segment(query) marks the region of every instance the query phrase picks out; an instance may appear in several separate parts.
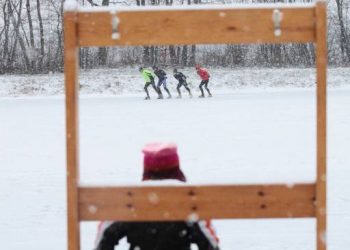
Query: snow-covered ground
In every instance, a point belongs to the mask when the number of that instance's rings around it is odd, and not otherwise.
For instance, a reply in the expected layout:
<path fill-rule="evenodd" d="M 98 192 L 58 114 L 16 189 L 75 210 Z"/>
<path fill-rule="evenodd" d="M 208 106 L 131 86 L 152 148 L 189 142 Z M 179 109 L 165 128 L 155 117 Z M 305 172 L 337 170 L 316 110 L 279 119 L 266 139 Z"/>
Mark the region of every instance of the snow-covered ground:
<path fill-rule="evenodd" d="M 258 68 L 236 68 L 232 69 L 222 68 L 210 69 L 211 79 L 210 84 L 215 90 L 230 91 L 234 89 L 261 88 L 270 88 L 281 87 L 296 88 L 314 87 L 315 83 L 315 70 L 312 68 L 278 68 L 274 69 Z M 90 94 L 119 95 L 142 92 L 144 84 L 137 67 L 131 68 L 103 69 L 85 70 L 80 72 L 80 90 L 81 94 Z M 60 95 L 64 93 L 64 87 L 63 74 L 55 73 L 54 74 L 38 75 L 0 75 L 0 97 L 4 97 L 11 96 L 15 97 L 28 96 L 35 96 Z M 328 85 L 332 87 L 337 87 L 346 85 L 350 87 L 350 68 L 332 68 L 328 70 Z M 188 80 L 192 88 L 198 88 L 199 79 L 193 68 L 179 69 L 188 76 Z M 172 75 L 172 68 L 166 69 L 168 76 L 168 83 L 171 90 L 175 92 L 176 82 Z"/>
<path fill-rule="evenodd" d="M 220 88 L 212 88 L 215 95 L 212 99 L 185 98 L 181 99 L 143 101 L 143 93 L 126 94 L 118 96 L 81 96 L 80 104 L 81 181 L 85 184 L 120 184 L 139 183 L 142 171 L 142 160 L 141 149 L 145 143 L 153 141 L 172 141 L 178 144 L 182 168 L 190 183 L 266 183 L 270 182 L 291 183 L 315 180 L 315 89 L 280 86 L 281 88 Z M 38 97 L 0 97 L 0 240 L 2 249 L 55 250 L 66 248 L 65 142 L 64 100 L 62 96 Z M 339 75 L 333 73 L 334 84 L 329 88 L 328 111 L 328 209 L 328 240 L 330 250 L 348 250 L 350 245 L 350 184 L 349 180 L 350 172 L 350 88 L 346 85 L 348 72 L 337 68 Z M 244 249 L 249 250 L 315 250 L 315 221 L 311 219 L 281 220 L 262 220 L 242 220 L 214 221 L 224 250 Z M 96 223 L 82 223 L 82 246 L 84 250 L 92 249 L 96 231 Z M 293 79 L 300 79 L 297 84 L 312 78 L 310 70 L 303 70 L 293 78 L 288 75 L 289 70 L 284 70 L 284 77 L 271 77 L 270 82 L 280 83 L 285 82 L 293 83 Z M 93 93 L 93 78 L 97 86 L 102 86 L 114 77 L 104 79 L 102 74 L 86 73 L 90 82 L 85 93 Z M 262 77 L 257 69 L 250 75 L 247 70 L 243 81 L 268 82 L 269 70 L 262 71 Z M 57 85 L 49 87 L 43 95 L 61 93 L 57 74 L 46 80 Z M 131 84 L 143 84 L 136 76 L 124 77 Z M 2 89 L 2 96 L 23 95 Z M 340 86 L 335 87 L 335 77 L 339 77 Z M 37 83 L 41 77 L 27 77 Z M 119 249 L 127 250 L 125 241 Z M 20 79 L 24 76 L 17 76 L 10 79 Z M 222 78 L 229 78 L 228 72 Z M 1 76 L 1 80 L 8 78 Z"/>

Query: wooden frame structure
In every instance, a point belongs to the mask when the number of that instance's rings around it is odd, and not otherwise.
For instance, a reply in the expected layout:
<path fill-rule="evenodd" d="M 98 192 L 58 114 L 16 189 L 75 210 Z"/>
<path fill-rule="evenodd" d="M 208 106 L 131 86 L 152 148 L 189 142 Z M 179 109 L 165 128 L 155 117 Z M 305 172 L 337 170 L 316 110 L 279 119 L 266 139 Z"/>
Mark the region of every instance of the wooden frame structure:
<path fill-rule="evenodd" d="M 67 8 L 64 15 L 65 51 L 66 122 L 67 160 L 67 199 L 68 229 L 68 250 L 80 250 L 80 221 L 95 220 L 153 221 L 162 220 L 186 220 L 194 217 L 199 219 L 210 218 L 296 218 L 315 217 L 317 222 L 317 250 L 326 250 L 325 236 L 326 232 L 326 73 L 327 63 L 326 26 L 326 2 L 317 2 L 313 4 L 300 6 L 286 5 L 262 5 L 262 7 L 227 7 L 223 6 L 207 9 L 199 7 L 187 9 L 183 8 L 163 8 L 113 9 L 101 9 L 96 11 L 80 8 Z M 288 42 L 313 42 L 316 47 L 317 91 L 317 177 L 315 183 L 299 183 L 291 187 L 277 184 L 263 185 L 224 185 L 140 187 L 83 187 L 79 185 L 78 116 L 78 76 L 78 48 L 85 46 L 143 45 L 239 43 L 285 43 Z M 152 33 L 154 29 L 159 29 L 163 32 Z"/>

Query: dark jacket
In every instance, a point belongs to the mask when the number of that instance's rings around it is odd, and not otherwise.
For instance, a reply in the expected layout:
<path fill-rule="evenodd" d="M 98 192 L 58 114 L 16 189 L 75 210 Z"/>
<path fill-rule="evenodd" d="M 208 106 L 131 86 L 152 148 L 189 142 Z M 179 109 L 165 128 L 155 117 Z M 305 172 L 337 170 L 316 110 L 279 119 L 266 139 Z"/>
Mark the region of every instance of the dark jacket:
<path fill-rule="evenodd" d="M 174 72 L 174 77 L 180 82 L 182 82 L 180 83 L 186 82 L 186 77 L 183 73 L 179 72 L 175 73 Z"/>
<path fill-rule="evenodd" d="M 96 244 L 97 245 L 96 250 L 113 250 L 115 245 L 125 236 L 130 246 L 129 250 L 190 250 L 190 244 L 197 244 L 199 250 L 218 250 L 218 240 L 213 229 L 211 227 L 209 221 L 201 221 L 190 224 L 182 221 L 176 222 L 104 222 L 100 224 L 99 235 Z M 108 223 L 104 225 L 103 223 Z"/>
<path fill-rule="evenodd" d="M 160 80 L 165 78 L 166 76 L 166 72 L 165 71 L 161 69 L 158 69 L 154 71 L 155 75 L 159 78 L 157 79 L 161 79 Z"/>

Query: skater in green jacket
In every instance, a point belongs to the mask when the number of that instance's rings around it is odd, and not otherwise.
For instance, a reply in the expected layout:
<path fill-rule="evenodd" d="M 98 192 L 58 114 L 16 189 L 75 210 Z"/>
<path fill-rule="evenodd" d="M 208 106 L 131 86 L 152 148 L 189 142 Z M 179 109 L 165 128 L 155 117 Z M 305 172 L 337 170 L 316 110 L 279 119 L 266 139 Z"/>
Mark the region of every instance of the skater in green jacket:
<path fill-rule="evenodd" d="M 146 96 L 145 100 L 149 100 L 150 98 L 149 91 L 148 93 L 148 88 L 151 84 L 153 88 L 158 95 L 158 99 L 162 99 L 162 97 L 159 92 L 155 85 L 154 78 L 155 78 L 155 74 L 153 72 L 142 67 L 140 67 L 139 70 L 141 73 L 145 81 L 145 84 L 144 89 L 146 93 Z"/>

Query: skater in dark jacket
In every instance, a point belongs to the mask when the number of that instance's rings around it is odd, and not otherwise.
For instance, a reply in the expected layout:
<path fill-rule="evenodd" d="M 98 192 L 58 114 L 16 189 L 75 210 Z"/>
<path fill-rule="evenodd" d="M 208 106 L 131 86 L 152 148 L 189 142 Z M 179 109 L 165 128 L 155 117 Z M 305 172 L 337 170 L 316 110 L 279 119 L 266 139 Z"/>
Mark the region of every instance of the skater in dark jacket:
<path fill-rule="evenodd" d="M 140 67 L 139 70 L 141 73 L 145 81 L 145 84 L 144 89 L 146 93 L 146 97 L 145 100 L 149 100 L 150 99 L 149 90 L 148 92 L 148 87 L 151 85 L 155 91 L 158 95 L 158 99 L 162 99 L 162 97 L 155 85 L 154 78 L 155 76 L 153 72 L 142 67 Z"/>
<path fill-rule="evenodd" d="M 178 81 L 177 89 L 178 95 L 177 99 L 178 98 L 182 98 L 182 96 L 180 88 L 183 86 L 185 87 L 185 88 L 188 92 L 190 97 L 192 97 L 192 95 L 191 91 L 188 86 L 186 79 L 186 76 L 182 73 L 180 72 L 176 69 L 174 69 L 174 76 Z"/>
<path fill-rule="evenodd" d="M 199 250 L 219 250 L 218 239 L 211 225 L 209 219 L 205 221 L 193 221 L 189 222 L 181 221 L 135 222 L 119 222 L 107 221 L 100 223 L 96 243 L 96 250 L 113 250 L 122 238 L 126 237 L 130 245 L 129 250 L 190 250 L 190 244 L 196 244 Z M 179 166 L 179 158 L 177 152 L 176 144 L 157 144 L 151 144 L 146 146 L 143 151 L 145 155 L 144 160 L 144 168 L 143 181 L 154 180 L 167 180 L 172 179 L 184 182 L 187 181 Z"/>
<path fill-rule="evenodd" d="M 162 97 L 163 95 L 161 91 L 161 86 L 163 85 L 164 90 L 167 92 L 168 96 L 168 98 L 170 98 L 172 97 L 169 90 L 168 90 L 166 81 L 167 79 L 166 72 L 164 70 L 160 69 L 156 66 L 153 66 L 154 73 L 158 78 L 158 83 L 157 85 L 158 91 Z"/>
<path fill-rule="evenodd" d="M 196 69 L 197 74 L 200 76 L 201 80 L 201 82 L 199 86 L 201 93 L 200 98 L 204 98 L 205 97 L 203 89 L 203 85 L 204 86 L 208 93 L 208 97 L 212 97 L 212 95 L 208 87 L 209 80 L 210 76 L 207 69 L 200 67 L 201 66 L 197 64 L 195 67 Z"/>

